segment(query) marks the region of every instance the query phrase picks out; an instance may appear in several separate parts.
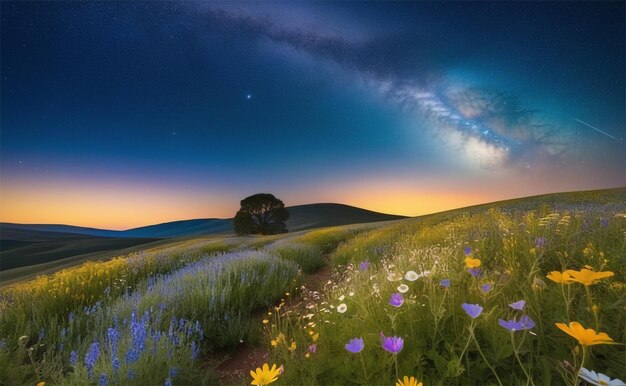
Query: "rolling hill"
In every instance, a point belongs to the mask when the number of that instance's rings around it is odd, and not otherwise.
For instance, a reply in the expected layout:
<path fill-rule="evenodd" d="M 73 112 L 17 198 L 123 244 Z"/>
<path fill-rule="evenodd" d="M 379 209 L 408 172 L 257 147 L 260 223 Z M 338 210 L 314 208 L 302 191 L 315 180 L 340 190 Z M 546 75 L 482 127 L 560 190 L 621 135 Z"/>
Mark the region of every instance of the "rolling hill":
<path fill-rule="evenodd" d="M 152 225 L 120 231 L 55 224 L 24 224 L 0 223 L 0 237 L 4 240 L 29 240 L 33 238 L 39 238 L 46 233 L 50 234 L 50 238 L 66 237 L 68 235 L 83 235 L 100 237 L 129 238 L 165 238 L 211 234 L 225 234 L 232 233 L 232 219 L 220 219 L 210 218 L 176 221 Z M 358 223 L 397 220 L 406 217 L 379 213 L 347 205 L 331 203 L 315 204 L 292 206 L 287 208 L 290 214 L 290 218 L 287 222 L 288 231 L 296 231 L 320 227 L 344 225 Z M 63 235 L 55 235 L 51 233 L 59 233 Z"/>
<path fill-rule="evenodd" d="M 0 223 L 0 270 L 5 271 L 11 269 L 52 262 L 61 259 L 107 251 L 113 252 L 165 239 L 191 236 L 226 235 L 233 233 L 232 219 L 194 219 L 170 222 L 120 231 L 55 224 L 24 224 Z M 324 203 L 288 207 L 290 218 L 287 223 L 290 232 L 299 231 L 313 228 L 403 219 L 405 217 L 379 213 L 341 204 Z"/>

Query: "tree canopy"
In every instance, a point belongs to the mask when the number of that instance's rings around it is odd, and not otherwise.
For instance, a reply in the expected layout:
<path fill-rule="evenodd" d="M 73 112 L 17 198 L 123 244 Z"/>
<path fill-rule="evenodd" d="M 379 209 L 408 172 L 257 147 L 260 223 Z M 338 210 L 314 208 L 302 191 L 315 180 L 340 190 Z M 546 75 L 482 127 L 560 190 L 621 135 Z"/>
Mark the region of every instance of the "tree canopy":
<path fill-rule="evenodd" d="M 245 198 L 240 202 L 241 206 L 234 219 L 234 232 L 240 235 L 249 234 L 261 234 L 266 235 L 282 233 L 286 233 L 287 229 L 285 221 L 289 218 L 289 214 L 282 201 L 271 194 L 265 193 L 260 193 Z"/>

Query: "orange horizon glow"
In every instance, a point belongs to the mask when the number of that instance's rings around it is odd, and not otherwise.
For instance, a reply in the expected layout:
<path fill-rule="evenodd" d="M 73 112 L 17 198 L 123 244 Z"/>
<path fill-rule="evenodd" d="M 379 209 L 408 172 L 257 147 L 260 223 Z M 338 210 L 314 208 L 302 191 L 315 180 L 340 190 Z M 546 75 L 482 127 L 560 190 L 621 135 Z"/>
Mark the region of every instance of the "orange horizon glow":
<path fill-rule="evenodd" d="M 82 184 L 78 181 L 62 181 L 16 182 L 0 187 L 0 222 L 30 224 L 63 224 L 117 230 L 122 230 L 173 221 L 203 218 L 232 218 L 239 207 L 239 200 L 255 192 L 232 191 L 226 192 L 209 192 L 170 187 L 124 184 L 121 188 L 111 184 Z M 478 185 L 472 185 L 460 178 L 454 182 L 439 181 L 432 177 L 422 181 L 410 181 L 400 176 L 393 177 L 339 182 L 330 181 L 298 190 L 282 191 L 278 188 L 272 192 L 289 206 L 318 203 L 339 203 L 383 213 L 411 216 L 417 216 L 496 201 L 553 192 L 568 191 L 547 185 L 538 186 L 523 180 L 513 184 L 497 179 Z M 569 190 L 581 190 L 585 188 L 574 185 L 565 187 Z M 260 188 L 259 192 L 272 190 Z"/>

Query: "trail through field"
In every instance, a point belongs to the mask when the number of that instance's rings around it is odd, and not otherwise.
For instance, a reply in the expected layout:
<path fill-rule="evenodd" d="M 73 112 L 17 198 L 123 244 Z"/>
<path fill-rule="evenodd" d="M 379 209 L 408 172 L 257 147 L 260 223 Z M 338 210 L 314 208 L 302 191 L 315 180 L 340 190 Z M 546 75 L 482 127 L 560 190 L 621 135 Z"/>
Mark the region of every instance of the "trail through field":
<path fill-rule="evenodd" d="M 241 382 L 249 377 L 249 371 L 261 366 L 267 362 L 269 352 L 263 347 L 254 347 L 243 342 L 232 354 L 229 358 L 220 363 L 216 368 L 216 372 L 222 384 L 235 384 Z M 331 279 L 331 271 L 328 256 L 324 256 L 325 265 L 314 273 L 306 275 L 302 284 L 305 289 L 300 295 L 289 299 L 282 309 L 281 313 L 286 314 L 304 306 L 303 295 L 316 291 L 321 293 L 326 283 Z"/>

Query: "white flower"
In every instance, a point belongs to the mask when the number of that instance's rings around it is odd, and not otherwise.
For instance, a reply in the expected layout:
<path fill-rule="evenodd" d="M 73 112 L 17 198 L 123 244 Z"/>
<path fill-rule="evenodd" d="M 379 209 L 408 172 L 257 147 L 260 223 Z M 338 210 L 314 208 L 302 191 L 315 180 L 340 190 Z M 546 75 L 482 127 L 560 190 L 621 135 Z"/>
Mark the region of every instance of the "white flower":
<path fill-rule="evenodd" d="M 343 301 L 345 298 L 344 294 L 343 296 L 342 294 L 338 299 L 339 301 Z"/>
<path fill-rule="evenodd" d="M 338 306 L 337 307 L 337 312 L 341 313 L 345 313 L 347 310 L 347 305 L 344 303 L 343 303 Z"/>
<path fill-rule="evenodd" d="M 354 296 L 355 292 L 351 291 L 351 293 L 350 291 L 348 295 L 351 297 Z"/>
<path fill-rule="evenodd" d="M 401 285 L 397 287 L 397 290 L 401 293 L 405 293 L 409 291 L 409 287 L 405 284 L 401 284 Z"/>
<path fill-rule="evenodd" d="M 419 277 L 419 276 L 416 272 L 411 270 L 411 271 L 406 272 L 405 277 L 405 279 L 412 282 L 418 279 Z"/>
<path fill-rule="evenodd" d="M 387 279 L 389 281 L 398 281 L 402 280 L 402 278 L 394 273 L 392 272 L 388 274 Z"/>
<path fill-rule="evenodd" d="M 588 382 L 594 385 L 601 386 L 624 386 L 626 385 L 622 380 L 616 379 L 611 380 L 611 378 L 606 375 L 599 373 L 594 372 L 596 371 L 591 371 L 583 367 L 581 368 L 579 373 L 579 377 Z"/>

